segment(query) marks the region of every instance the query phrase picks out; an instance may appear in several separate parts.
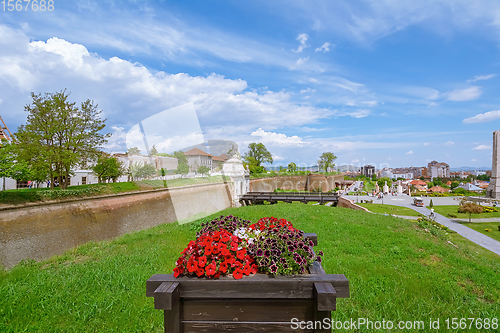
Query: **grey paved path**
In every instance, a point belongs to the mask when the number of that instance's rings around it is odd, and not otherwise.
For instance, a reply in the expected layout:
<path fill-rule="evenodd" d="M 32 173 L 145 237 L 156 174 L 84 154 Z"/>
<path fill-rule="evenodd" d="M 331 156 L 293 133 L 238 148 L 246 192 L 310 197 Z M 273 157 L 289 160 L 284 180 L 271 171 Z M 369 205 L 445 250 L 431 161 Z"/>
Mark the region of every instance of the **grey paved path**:
<path fill-rule="evenodd" d="M 435 213 L 436 217 L 436 221 L 475 243 L 493 252 L 500 256 L 500 242 L 493 239 L 487 236 L 439 214 Z M 388 204 L 410 208 L 426 216 L 430 216 L 430 210 L 424 207 L 417 207 L 412 204 L 413 199 L 407 195 L 400 196 L 385 196 L 383 200 L 383 204 Z M 424 196 L 424 205 L 428 205 L 431 198 L 434 205 L 449 205 L 458 204 L 458 202 L 451 197 L 441 197 L 425 198 Z M 373 197 L 359 196 L 359 199 L 354 196 L 347 196 L 348 199 L 353 200 L 370 199 L 376 199 L 372 203 L 382 204 L 382 199 L 377 199 Z"/>
<path fill-rule="evenodd" d="M 490 222 L 500 222 L 500 218 L 479 218 L 481 219 L 476 218 L 472 218 L 471 221 L 471 223 Z M 469 219 L 467 218 L 454 218 L 451 220 L 458 222 L 469 222 Z"/>

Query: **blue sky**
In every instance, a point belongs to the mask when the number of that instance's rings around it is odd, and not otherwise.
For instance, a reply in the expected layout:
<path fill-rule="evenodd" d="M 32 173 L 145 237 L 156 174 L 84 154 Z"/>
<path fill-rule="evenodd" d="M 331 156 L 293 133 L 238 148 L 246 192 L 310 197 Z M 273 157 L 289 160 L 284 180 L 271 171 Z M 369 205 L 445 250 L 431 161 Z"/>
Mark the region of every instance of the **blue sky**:
<path fill-rule="evenodd" d="M 170 151 L 175 147 L 198 143 L 201 131 L 205 139 L 225 139 L 237 142 L 243 154 L 250 142 L 263 142 L 275 157 L 275 165 L 293 161 L 300 165 L 313 165 L 323 152 L 330 151 L 338 155 L 337 164 L 374 165 L 378 167 L 425 166 L 430 160 L 444 161 L 453 166 L 491 167 L 492 132 L 500 128 L 500 1 L 269 1 L 55 1 L 52 12 L 0 10 L 0 114 L 12 131 L 25 122 L 24 105 L 30 103 L 30 93 L 56 92 L 66 88 L 74 101 L 94 100 L 104 112 L 112 137 L 106 149 L 117 152 L 126 150 L 126 133 L 143 120 L 171 108 L 184 105 L 193 105 L 199 124 L 178 126 L 166 123 L 165 128 L 182 128 L 186 136 L 170 131 L 156 141 L 161 150 Z M 174 110 L 193 110 L 189 107 Z"/>

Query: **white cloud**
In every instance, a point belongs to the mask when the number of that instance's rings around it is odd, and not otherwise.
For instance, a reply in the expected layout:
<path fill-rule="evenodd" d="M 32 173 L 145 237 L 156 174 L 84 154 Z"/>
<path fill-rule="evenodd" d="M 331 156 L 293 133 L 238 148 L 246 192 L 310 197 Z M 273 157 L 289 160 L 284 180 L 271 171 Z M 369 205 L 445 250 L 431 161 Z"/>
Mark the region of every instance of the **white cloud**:
<path fill-rule="evenodd" d="M 473 86 L 468 88 L 462 89 L 457 89 L 452 91 L 448 93 L 448 100 L 455 101 L 468 101 L 473 100 L 479 98 L 482 93 L 481 88 L 482 87 L 477 86 Z"/>
<path fill-rule="evenodd" d="M 408 155 L 412 155 L 413 153 L 413 151 L 411 150 L 406 153 Z"/>
<path fill-rule="evenodd" d="M 476 159 L 471 159 L 472 162 L 476 162 L 478 160 Z"/>
<path fill-rule="evenodd" d="M 360 110 L 356 110 L 350 111 L 351 110 L 336 111 L 334 114 L 338 116 L 350 116 L 357 119 L 366 117 L 370 115 L 372 111 L 364 109 L 358 109 Z"/>
<path fill-rule="evenodd" d="M 307 34 L 303 33 L 298 36 L 296 40 L 297 40 L 301 43 L 300 44 L 297 49 L 298 50 L 291 50 L 296 53 L 300 53 L 306 48 L 310 46 L 306 44 L 306 43 L 309 37 Z"/>
<path fill-rule="evenodd" d="M 495 110 L 497 111 L 490 111 L 485 113 L 479 114 L 473 117 L 467 118 L 463 120 L 463 123 L 478 123 L 492 121 L 500 118 L 500 110 Z"/>
<path fill-rule="evenodd" d="M 306 88 L 308 89 L 300 90 L 300 94 L 312 92 L 316 92 L 316 89 Z"/>
<path fill-rule="evenodd" d="M 315 49 L 315 52 L 322 52 L 320 51 L 326 52 L 330 51 L 330 50 L 329 46 L 332 45 L 328 42 L 325 42 L 322 46 Z"/>
<path fill-rule="evenodd" d="M 293 94 L 285 91 L 276 92 L 269 90 L 252 91 L 248 89 L 247 82 L 240 79 L 232 80 L 216 74 L 194 77 L 184 73 L 171 74 L 160 71 L 154 73 L 142 65 L 115 57 L 104 59 L 87 51 L 85 46 L 58 38 L 31 42 L 23 32 L 0 25 L 0 95 L 9 110 L 22 110 L 24 105 L 29 104 L 29 91 L 42 92 L 54 92 L 66 87 L 72 101 L 83 101 L 89 98 L 95 101 L 103 111 L 103 116 L 108 119 L 108 131 L 113 125 L 117 138 L 109 143 L 109 149 L 118 150 L 120 144 L 124 150 L 123 132 L 142 120 L 169 108 L 188 103 L 193 103 L 205 131 L 221 128 L 231 129 L 237 127 L 241 131 L 249 133 L 252 129 L 264 126 L 269 129 L 290 126 L 301 126 L 314 123 L 333 114 L 331 110 L 298 104 L 292 100 Z M 25 120 L 23 112 L 17 111 L 11 118 L 19 123 Z"/>
<path fill-rule="evenodd" d="M 427 142 L 426 142 L 422 144 L 425 146 L 429 146 L 431 144 Z"/>
<path fill-rule="evenodd" d="M 446 146 L 451 146 L 455 144 L 454 142 L 450 140 L 451 141 L 447 141 L 446 143 L 443 144 Z"/>
<path fill-rule="evenodd" d="M 467 82 L 472 83 L 481 80 L 488 80 L 496 76 L 498 74 L 490 74 L 488 75 L 478 75 L 474 77 L 474 78 L 467 81 Z"/>
<path fill-rule="evenodd" d="M 280 133 L 271 132 L 267 132 L 260 128 L 250 134 L 251 136 L 255 136 L 260 137 L 260 141 L 264 143 L 270 144 L 285 145 L 296 145 L 300 146 L 300 145 L 304 144 L 302 138 L 296 135 L 292 136 L 288 136 L 284 134 Z"/>
<path fill-rule="evenodd" d="M 352 163 L 358 163 L 361 161 L 359 159 L 355 159 L 350 162 Z"/>
<path fill-rule="evenodd" d="M 487 150 L 491 149 L 491 147 L 486 145 L 479 145 L 475 147 L 474 146 L 473 150 Z"/>
<path fill-rule="evenodd" d="M 277 155 L 276 154 L 272 154 L 273 161 L 280 161 L 285 160 L 285 158 Z"/>

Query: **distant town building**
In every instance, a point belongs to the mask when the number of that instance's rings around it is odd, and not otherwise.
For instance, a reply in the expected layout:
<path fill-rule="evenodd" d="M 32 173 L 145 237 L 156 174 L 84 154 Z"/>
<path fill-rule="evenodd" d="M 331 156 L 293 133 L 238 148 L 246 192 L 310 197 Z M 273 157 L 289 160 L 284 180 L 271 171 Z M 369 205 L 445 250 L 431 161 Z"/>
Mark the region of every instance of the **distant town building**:
<path fill-rule="evenodd" d="M 427 176 L 430 177 L 431 181 L 435 178 L 437 177 L 442 178 L 449 178 L 450 176 L 450 168 L 448 164 L 443 162 L 439 163 L 437 161 L 433 161 L 428 164 L 427 169 Z"/>
<path fill-rule="evenodd" d="M 451 177 L 459 178 L 463 179 L 467 178 L 470 174 L 469 172 L 465 172 L 462 171 L 458 172 L 454 172 L 450 173 Z"/>
<path fill-rule="evenodd" d="M 380 173 L 380 177 L 387 177 L 392 179 L 393 178 L 393 174 L 392 169 L 388 168 L 383 168 Z"/>
<path fill-rule="evenodd" d="M 197 148 L 194 148 L 183 153 L 186 157 L 188 162 L 189 170 L 194 172 L 201 166 L 205 166 L 212 170 L 212 159 L 213 155 L 207 153 Z"/>
<path fill-rule="evenodd" d="M 361 168 L 361 175 L 371 178 L 374 173 L 375 175 L 375 167 L 371 165 L 366 165 L 362 167 Z"/>

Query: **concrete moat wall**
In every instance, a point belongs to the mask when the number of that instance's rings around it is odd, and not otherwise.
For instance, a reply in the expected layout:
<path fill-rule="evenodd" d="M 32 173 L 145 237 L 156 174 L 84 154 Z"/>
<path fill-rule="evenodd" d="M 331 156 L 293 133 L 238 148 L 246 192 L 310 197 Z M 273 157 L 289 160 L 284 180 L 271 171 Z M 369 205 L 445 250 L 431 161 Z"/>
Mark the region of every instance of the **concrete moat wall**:
<path fill-rule="evenodd" d="M 145 229 L 164 223 L 170 223 L 211 214 L 231 206 L 230 184 L 210 184 L 124 195 L 81 200 L 72 202 L 25 207 L 0 211 L 0 262 L 4 267 L 9 268 L 27 258 L 42 260 L 62 253 L 71 248 L 89 241 L 100 241 L 114 238 L 130 232 Z"/>

